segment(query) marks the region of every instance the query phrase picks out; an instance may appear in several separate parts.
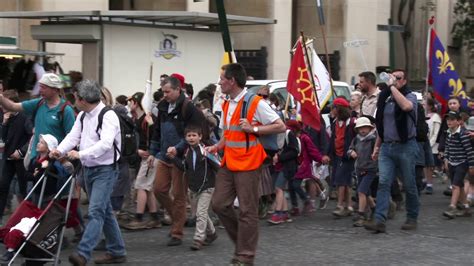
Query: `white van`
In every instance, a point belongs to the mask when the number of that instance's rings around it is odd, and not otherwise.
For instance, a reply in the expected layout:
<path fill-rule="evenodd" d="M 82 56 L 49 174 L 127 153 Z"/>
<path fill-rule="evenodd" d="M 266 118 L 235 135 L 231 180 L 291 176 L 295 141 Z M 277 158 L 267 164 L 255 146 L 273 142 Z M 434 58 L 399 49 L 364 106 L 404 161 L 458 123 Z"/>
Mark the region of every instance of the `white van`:
<path fill-rule="evenodd" d="M 287 80 L 249 80 L 246 84 L 247 89 L 255 93 L 263 86 L 270 86 L 270 93 L 273 93 L 277 95 L 280 101 L 284 104 L 286 100 L 288 93 L 286 88 Z M 333 94 L 330 100 L 328 101 L 328 105 L 330 105 L 334 99 L 339 96 L 343 96 L 348 100 L 350 100 L 351 90 L 349 84 L 339 81 L 333 81 L 333 85 L 334 91 L 336 95 Z M 291 104 L 293 104 L 293 100 L 291 98 Z"/>

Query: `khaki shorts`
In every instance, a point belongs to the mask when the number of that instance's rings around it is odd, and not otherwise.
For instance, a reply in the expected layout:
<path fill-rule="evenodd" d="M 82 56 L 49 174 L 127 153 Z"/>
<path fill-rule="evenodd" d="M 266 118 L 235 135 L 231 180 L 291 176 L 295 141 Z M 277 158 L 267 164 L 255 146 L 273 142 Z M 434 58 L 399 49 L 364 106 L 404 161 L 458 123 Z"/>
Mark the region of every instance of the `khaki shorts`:
<path fill-rule="evenodd" d="M 154 160 L 153 167 L 149 169 L 146 159 L 142 159 L 139 170 L 137 174 L 134 186 L 135 189 L 139 189 L 148 191 L 152 191 L 155 179 L 155 177 L 158 161 L 157 159 Z"/>

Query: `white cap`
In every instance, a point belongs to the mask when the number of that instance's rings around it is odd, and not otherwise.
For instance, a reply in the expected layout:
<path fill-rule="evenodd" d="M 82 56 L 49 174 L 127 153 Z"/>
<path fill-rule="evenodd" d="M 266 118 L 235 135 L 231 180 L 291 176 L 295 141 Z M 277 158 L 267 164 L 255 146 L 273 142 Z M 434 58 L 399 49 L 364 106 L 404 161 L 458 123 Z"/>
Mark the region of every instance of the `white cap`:
<path fill-rule="evenodd" d="M 366 117 L 361 117 L 357 119 L 356 122 L 355 128 L 358 128 L 366 126 L 374 128 L 372 127 L 374 127 L 371 123 L 369 119 Z"/>
<path fill-rule="evenodd" d="M 53 135 L 49 134 L 40 134 L 40 138 L 41 138 L 45 141 L 47 145 L 49 150 L 52 151 L 52 150 L 57 148 L 58 146 L 58 142 L 56 138 Z"/>
<path fill-rule="evenodd" d="M 61 89 L 63 87 L 63 83 L 59 76 L 53 73 L 45 73 L 43 75 L 39 81 L 39 83 L 47 86 L 53 88 Z"/>

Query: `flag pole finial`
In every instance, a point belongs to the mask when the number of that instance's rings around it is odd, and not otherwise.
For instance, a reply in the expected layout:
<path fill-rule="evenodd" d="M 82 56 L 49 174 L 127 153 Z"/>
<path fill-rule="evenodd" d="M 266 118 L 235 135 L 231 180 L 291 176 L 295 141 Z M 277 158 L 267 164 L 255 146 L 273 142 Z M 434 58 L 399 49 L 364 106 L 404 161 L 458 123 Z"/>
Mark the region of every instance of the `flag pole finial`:
<path fill-rule="evenodd" d="M 435 21 L 435 17 L 434 16 L 430 16 L 432 17 L 429 19 L 429 25 L 433 25 Z"/>

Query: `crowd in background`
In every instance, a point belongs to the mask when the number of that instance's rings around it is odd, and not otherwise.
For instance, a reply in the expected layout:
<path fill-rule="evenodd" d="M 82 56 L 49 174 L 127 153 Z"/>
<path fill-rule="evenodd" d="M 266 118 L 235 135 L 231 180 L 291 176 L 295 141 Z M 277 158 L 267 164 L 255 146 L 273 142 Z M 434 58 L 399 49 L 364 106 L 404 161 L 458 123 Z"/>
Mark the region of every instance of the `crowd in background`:
<path fill-rule="evenodd" d="M 274 121 L 280 119 L 286 124 L 286 131 L 274 134 L 274 146 L 265 148 L 265 157 L 258 178 L 258 217 L 267 218 L 270 225 L 292 222 L 300 215 L 310 215 L 318 209 L 326 209 L 331 198 L 337 201 L 332 215 L 338 219 L 352 216 L 354 226 L 385 233 L 385 221 L 394 217 L 405 201 L 407 219 L 401 228 L 405 230 L 416 230 L 419 210 L 419 196 L 434 194 L 434 180 L 441 179 L 448 187 L 442 192 L 451 198 L 444 216 L 450 219 L 471 216 L 469 208 L 474 201 L 474 152 L 472 148 L 474 137 L 474 119 L 455 96 L 448 100 L 446 114 L 441 113 L 442 105 L 428 92 L 419 100 L 407 87 L 408 78 L 404 70 L 394 70 L 390 84 L 376 84 L 376 75 L 371 72 L 359 73 L 359 81 L 349 99 L 337 97 L 331 102 L 329 114 L 322 114 L 320 130 L 303 125 L 295 105 L 286 110 L 284 104 L 264 85 L 256 95 L 273 110 Z M 137 135 L 136 153 L 118 160 L 118 176 L 110 196 L 111 206 L 121 228 L 128 230 L 143 230 L 170 226 L 169 246 L 182 245 L 183 226 L 196 227 L 191 250 L 199 250 L 213 242 L 217 237 L 215 226 L 222 222 L 222 208 L 212 202 L 221 161 L 226 155 L 227 148 L 214 155 L 208 148 L 219 144 L 232 122 L 225 122 L 226 116 L 213 112 L 217 85 L 211 84 L 194 95 L 193 87 L 180 73 L 160 76 L 160 88 L 153 93 L 153 109 L 147 114 L 141 103 L 145 93 L 138 91 L 130 95 L 112 95 L 111 91 L 102 86 L 100 96 L 102 103 L 132 121 Z M 13 90 L 5 90 L 1 96 L 2 112 L 3 167 L 0 185 L 0 215 L 4 219 L 12 210 L 12 194 L 20 202 L 46 169 L 52 169 L 56 175 L 67 176 L 74 173 L 80 176 L 80 171 L 75 171 L 71 158 L 54 159 L 49 156 L 70 132 L 81 110 L 77 108 L 78 91 L 75 82 L 65 93 L 59 76 L 46 73 L 40 81 L 40 98 L 20 102 L 18 93 Z M 79 243 L 83 237 L 87 219 L 77 207 L 79 201 L 87 205 L 88 194 L 80 191 L 85 187 L 84 179 L 79 178 L 74 195 L 73 222 L 67 225 L 74 229 L 75 237 L 70 243 Z M 46 195 L 53 195 L 58 188 L 58 184 L 49 184 Z M 106 258 L 105 262 L 117 263 L 122 261 L 122 255 Z M 241 198 L 232 203 L 236 209 L 244 210 Z M 259 136 L 258 128 L 249 126 L 250 135 Z M 4 258 L 9 259 L 16 246 L 12 244 Z M 96 248 L 106 248 L 105 239 Z M 221 77 L 221 83 L 230 82 Z M 253 263 L 253 256 L 246 262 Z M 248 93 L 242 85 L 242 93 Z M 51 123 L 48 117 L 55 117 Z"/>

